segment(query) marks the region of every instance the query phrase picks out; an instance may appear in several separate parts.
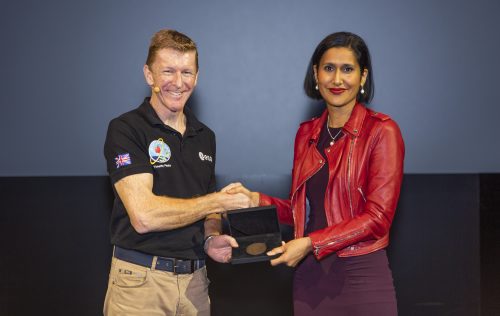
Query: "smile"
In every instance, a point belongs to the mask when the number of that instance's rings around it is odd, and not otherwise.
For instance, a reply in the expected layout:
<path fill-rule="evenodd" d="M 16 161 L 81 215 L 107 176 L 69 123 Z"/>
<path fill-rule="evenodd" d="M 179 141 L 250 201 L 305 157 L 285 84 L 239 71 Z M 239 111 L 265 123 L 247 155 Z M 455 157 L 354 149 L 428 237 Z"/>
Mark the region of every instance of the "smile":
<path fill-rule="evenodd" d="M 168 91 L 168 94 L 174 97 L 180 97 L 182 94 L 182 92 L 180 92 Z"/>
<path fill-rule="evenodd" d="M 339 95 L 343 93 L 345 90 L 346 92 L 346 89 L 340 88 L 333 88 L 329 89 L 329 90 L 332 94 Z"/>

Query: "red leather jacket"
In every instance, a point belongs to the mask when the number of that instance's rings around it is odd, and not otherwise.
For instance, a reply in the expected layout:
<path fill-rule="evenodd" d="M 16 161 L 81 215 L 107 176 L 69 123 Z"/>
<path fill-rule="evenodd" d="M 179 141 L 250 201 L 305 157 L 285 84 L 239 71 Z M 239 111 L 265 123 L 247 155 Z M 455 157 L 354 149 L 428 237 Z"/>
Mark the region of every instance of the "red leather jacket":
<path fill-rule="evenodd" d="M 370 110 L 358 103 L 354 108 L 349 119 L 343 127 L 343 136 L 331 147 L 326 150 L 329 172 L 329 179 L 325 194 L 325 209 L 328 227 L 314 232 L 310 234 L 314 255 L 319 259 L 333 252 L 342 257 L 355 256 L 370 253 L 387 246 L 389 241 L 389 230 L 394 216 L 403 175 L 404 144 L 398 125 L 387 115 Z M 280 221 L 295 226 L 295 238 L 303 237 L 306 223 L 306 183 L 325 163 L 316 146 L 322 128 L 325 128 L 328 113 L 326 110 L 321 116 L 301 124 L 296 136 L 295 142 L 291 192 L 288 201 L 260 194 L 260 205 L 276 204 Z"/>

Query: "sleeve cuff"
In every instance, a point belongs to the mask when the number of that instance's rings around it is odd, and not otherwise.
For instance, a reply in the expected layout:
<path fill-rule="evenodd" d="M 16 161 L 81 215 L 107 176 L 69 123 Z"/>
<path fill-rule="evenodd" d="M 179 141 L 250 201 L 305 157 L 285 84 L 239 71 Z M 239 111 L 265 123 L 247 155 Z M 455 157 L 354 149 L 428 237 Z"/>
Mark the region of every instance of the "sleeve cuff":
<path fill-rule="evenodd" d="M 272 202 L 271 197 L 263 193 L 259 192 L 259 206 L 267 206 L 272 204 Z"/>

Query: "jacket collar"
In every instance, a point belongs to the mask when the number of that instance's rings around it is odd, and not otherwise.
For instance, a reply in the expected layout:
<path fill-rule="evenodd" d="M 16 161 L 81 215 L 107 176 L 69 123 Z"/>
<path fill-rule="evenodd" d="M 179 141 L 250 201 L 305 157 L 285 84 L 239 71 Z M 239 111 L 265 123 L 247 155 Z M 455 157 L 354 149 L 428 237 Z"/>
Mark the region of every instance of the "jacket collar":
<path fill-rule="evenodd" d="M 172 128 L 162 122 L 153 108 L 150 103 L 150 99 L 148 96 L 144 101 L 139 108 L 139 110 L 144 116 L 148 122 L 152 125 L 158 125 L 163 126 L 174 131 Z M 184 108 L 183 112 L 186 116 L 186 130 L 185 135 L 189 136 L 190 135 L 194 135 L 198 132 L 203 129 L 204 125 L 200 122 L 198 120 L 189 108 L 185 107 Z"/>
<path fill-rule="evenodd" d="M 353 137 L 359 137 L 361 133 L 364 120 L 368 111 L 364 105 L 358 102 L 354 107 L 348 120 L 343 128 L 343 132 L 349 134 Z M 319 118 L 312 121 L 311 132 L 311 142 L 317 142 L 322 129 L 325 125 L 327 120 L 328 112 L 326 108 Z"/>
<path fill-rule="evenodd" d="M 364 105 L 360 103 L 357 103 L 353 109 L 353 111 L 352 111 L 349 119 L 346 123 L 343 128 L 343 132 L 344 131 L 350 134 L 354 137 L 358 137 L 361 135 L 362 131 L 362 127 L 365 119 L 367 115 L 368 111 Z"/>

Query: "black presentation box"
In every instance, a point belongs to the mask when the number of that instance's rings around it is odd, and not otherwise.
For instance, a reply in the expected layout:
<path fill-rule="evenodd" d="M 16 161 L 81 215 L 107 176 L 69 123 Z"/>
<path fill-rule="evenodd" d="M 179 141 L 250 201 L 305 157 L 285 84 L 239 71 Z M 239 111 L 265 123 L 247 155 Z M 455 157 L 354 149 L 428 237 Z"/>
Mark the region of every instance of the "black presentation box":
<path fill-rule="evenodd" d="M 282 242 L 281 233 L 277 213 L 276 206 L 272 205 L 271 206 L 247 208 L 243 209 L 233 210 L 226 212 L 231 236 L 237 240 L 239 247 L 232 250 L 232 258 L 231 263 L 234 264 L 248 263 L 269 260 L 279 256 L 267 256 L 266 252 L 276 247 L 281 246 Z"/>

